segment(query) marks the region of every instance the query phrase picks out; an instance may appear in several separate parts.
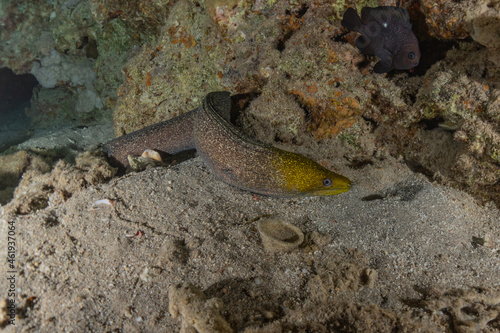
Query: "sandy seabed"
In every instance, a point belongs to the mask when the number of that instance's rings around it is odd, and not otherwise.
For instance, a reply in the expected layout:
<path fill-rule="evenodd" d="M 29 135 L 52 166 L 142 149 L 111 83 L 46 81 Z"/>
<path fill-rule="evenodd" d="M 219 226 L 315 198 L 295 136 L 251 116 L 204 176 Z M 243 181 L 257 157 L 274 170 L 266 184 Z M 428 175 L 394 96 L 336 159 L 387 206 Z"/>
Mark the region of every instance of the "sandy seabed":
<path fill-rule="evenodd" d="M 217 179 L 198 157 L 167 168 L 160 167 L 112 178 L 109 182 L 92 185 L 89 177 L 104 173 L 105 161 L 84 172 L 64 163 L 57 166 L 50 175 L 36 176 L 20 183 L 13 200 L 2 208 L 1 226 L 3 235 L 7 235 L 9 223 L 14 224 L 17 242 L 15 283 L 17 312 L 14 326 L 8 325 L 8 280 L 2 278 L 2 327 L 7 331 L 192 332 L 498 332 L 500 328 L 500 214 L 496 208 L 478 206 L 469 195 L 455 189 L 432 183 L 391 158 L 354 170 L 340 170 L 355 182 L 349 192 L 337 196 L 308 198 L 277 198 L 258 196 L 230 186 Z M 298 227 L 305 235 L 303 244 L 288 252 L 271 252 L 264 247 L 256 224 L 269 218 L 282 220 Z M 48 188 L 52 189 L 46 208 L 29 210 L 37 201 L 27 199 Z M 82 188 L 70 196 L 62 189 L 66 183 L 81 184 Z M 1 277 L 8 275 L 8 264 L 0 265 Z M 7 248 L 6 237 L 2 237 L 3 252 Z"/>

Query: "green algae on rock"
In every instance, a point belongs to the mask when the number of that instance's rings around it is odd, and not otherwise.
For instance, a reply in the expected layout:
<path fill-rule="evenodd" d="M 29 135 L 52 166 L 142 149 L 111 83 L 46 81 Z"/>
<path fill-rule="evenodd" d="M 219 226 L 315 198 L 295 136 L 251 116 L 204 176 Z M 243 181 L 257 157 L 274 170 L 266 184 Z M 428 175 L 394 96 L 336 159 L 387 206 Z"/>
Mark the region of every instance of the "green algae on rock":
<path fill-rule="evenodd" d="M 7 66 L 17 73 L 33 73 L 39 81 L 41 86 L 40 92 L 33 97 L 29 117 L 35 125 L 52 126 L 67 123 L 87 124 L 90 119 L 98 121 L 111 118 L 111 110 L 114 106 L 118 87 L 123 81 L 121 70 L 133 46 L 141 43 L 145 38 L 143 34 L 125 26 L 120 18 L 108 16 L 102 21 L 96 21 L 95 9 L 89 1 L 65 1 L 61 0 L 46 2 L 17 2 L 8 0 L 1 6 L 0 17 L 5 24 L 0 31 L 0 66 Z M 57 96 L 57 100 L 46 101 L 45 96 Z"/>
<path fill-rule="evenodd" d="M 218 78 L 219 62 L 230 52 L 216 25 L 203 9 L 189 2 L 181 1 L 173 5 L 154 42 L 143 45 L 142 49 L 138 49 L 133 52 L 123 69 L 125 81 L 118 91 L 117 103 L 113 116 L 115 127 L 115 135 L 119 136 L 172 117 L 177 116 L 184 110 L 189 110 L 198 106 L 200 101 L 196 96 L 202 96 L 211 91 L 222 89 Z"/>

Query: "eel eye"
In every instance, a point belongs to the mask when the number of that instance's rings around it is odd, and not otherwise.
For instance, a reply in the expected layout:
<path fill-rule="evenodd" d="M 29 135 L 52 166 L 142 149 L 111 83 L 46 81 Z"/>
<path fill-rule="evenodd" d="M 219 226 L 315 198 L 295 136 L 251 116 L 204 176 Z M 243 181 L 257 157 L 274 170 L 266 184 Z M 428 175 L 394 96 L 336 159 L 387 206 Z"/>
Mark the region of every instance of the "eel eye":
<path fill-rule="evenodd" d="M 409 54 L 408 52 L 408 58 L 410 59 L 414 59 L 415 57 L 415 53 L 414 52 L 410 52 Z"/>
<path fill-rule="evenodd" d="M 332 181 L 328 178 L 324 178 L 326 179 L 323 179 L 323 186 L 328 187 L 332 185 Z"/>

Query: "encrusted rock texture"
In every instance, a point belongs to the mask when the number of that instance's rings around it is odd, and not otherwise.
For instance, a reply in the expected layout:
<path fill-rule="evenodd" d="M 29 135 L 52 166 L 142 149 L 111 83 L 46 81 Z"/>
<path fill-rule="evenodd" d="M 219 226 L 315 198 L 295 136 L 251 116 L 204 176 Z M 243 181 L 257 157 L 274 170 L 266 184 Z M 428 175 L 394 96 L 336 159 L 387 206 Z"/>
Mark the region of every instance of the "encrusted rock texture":
<path fill-rule="evenodd" d="M 498 85 L 500 58 L 500 2 L 488 0 L 468 1 L 349 1 L 273 1 L 218 0 L 198 1 L 142 1 L 126 2 L 115 0 L 61 1 L 56 0 L 42 3 L 7 1 L 0 5 L 0 15 L 5 23 L 0 31 L 0 66 L 6 66 L 18 73 L 33 73 L 42 85 L 34 98 L 31 117 L 40 121 L 52 117 L 55 110 L 66 117 L 104 117 L 112 112 L 117 136 L 178 115 L 197 107 L 207 92 L 224 89 L 238 96 L 242 108 L 238 125 L 264 142 L 300 145 L 311 136 L 316 140 L 341 140 L 349 152 L 346 156 L 355 166 L 389 155 L 399 156 L 415 169 L 433 179 L 468 190 L 483 202 L 493 202 L 500 206 L 500 89 Z M 339 24 L 343 13 L 350 5 L 359 11 L 363 6 L 400 5 L 409 10 L 415 32 L 421 43 L 422 63 L 412 72 L 397 72 L 381 75 L 371 72 L 376 59 L 364 57 L 354 45 L 357 34 L 352 32 L 343 37 L 338 37 L 346 30 Z M 59 109 L 48 102 L 58 99 Z"/>

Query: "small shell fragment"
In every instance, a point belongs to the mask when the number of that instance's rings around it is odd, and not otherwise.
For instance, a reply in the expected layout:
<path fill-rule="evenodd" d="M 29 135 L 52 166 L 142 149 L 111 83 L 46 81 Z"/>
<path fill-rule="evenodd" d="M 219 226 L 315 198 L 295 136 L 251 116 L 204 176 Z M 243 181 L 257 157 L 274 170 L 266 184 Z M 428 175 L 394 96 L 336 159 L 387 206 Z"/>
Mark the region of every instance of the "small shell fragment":
<path fill-rule="evenodd" d="M 139 239 L 143 237 L 144 234 L 142 230 L 137 230 L 137 232 L 135 234 L 131 235 L 125 235 L 125 237 L 130 238 L 132 239 L 137 238 Z"/>
<path fill-rule="evenodd" d="M 163 162 L 161 157 L 159 153 L 156 151 L 151 149 L 147 149 L 142 153 L 141 157 L 146 158 L 148 158 L 159 162 Z"/>
<path fill-rule="evenodd" d="M 257 229 L 261 236 L 264 247 L 271 252 L 283 252 L 290 251 L 298 247 L 304 241 L 304 235 L 300 229 L 282 220 L 274 219 L 263 219 L 257 223 Z"/>
<path fill-rule="evenodd" d="M 92 205 L 93 208 L 99 205 L 103 205 L 114 206 L 115 202 L 116 204 L 116 199 L 102 199 L 95 201 Z"/>
<path fill-rule="evenodd" d="M 127 157 L 131 170 L 136 171 L 140 171 L 144 170 L 148 167 L 153 167 L 158 166 L 163 164 L 163 161 L 159 152 L 150 149 L 146 149 L 141 156 L 137 156 L 129 155 Z"/>

